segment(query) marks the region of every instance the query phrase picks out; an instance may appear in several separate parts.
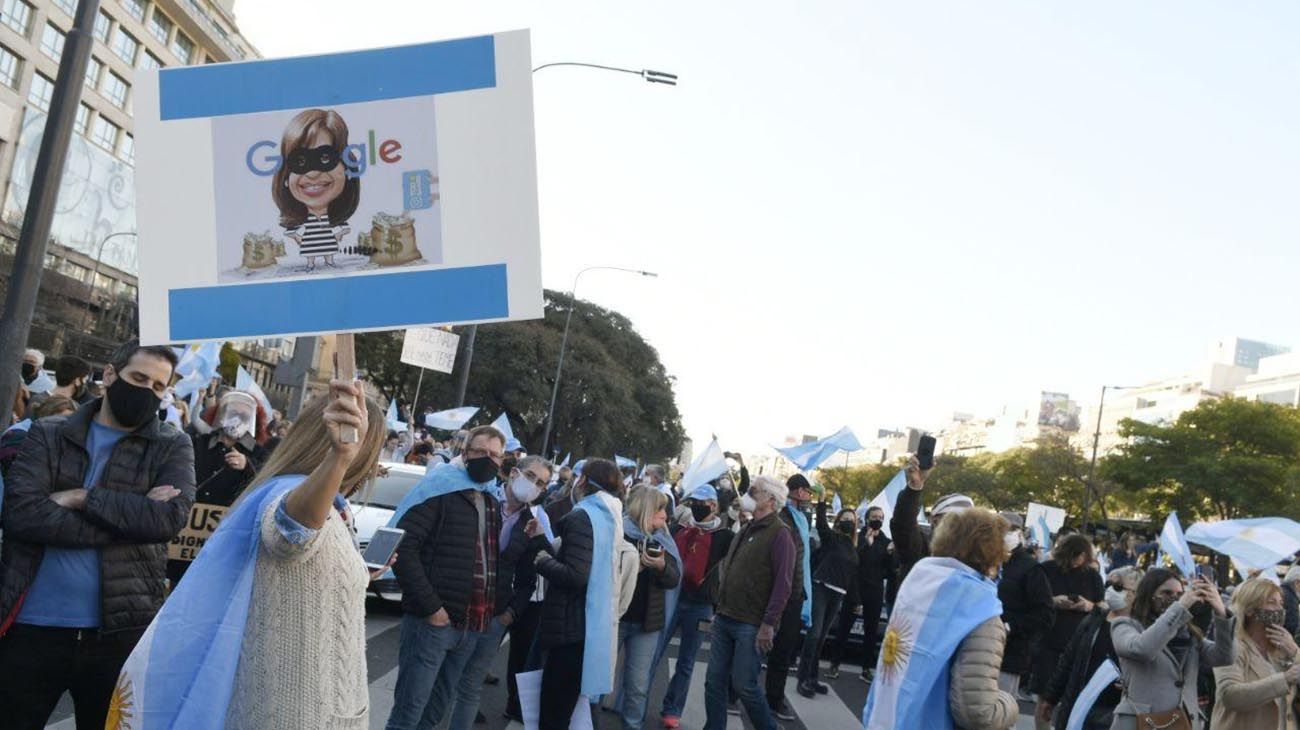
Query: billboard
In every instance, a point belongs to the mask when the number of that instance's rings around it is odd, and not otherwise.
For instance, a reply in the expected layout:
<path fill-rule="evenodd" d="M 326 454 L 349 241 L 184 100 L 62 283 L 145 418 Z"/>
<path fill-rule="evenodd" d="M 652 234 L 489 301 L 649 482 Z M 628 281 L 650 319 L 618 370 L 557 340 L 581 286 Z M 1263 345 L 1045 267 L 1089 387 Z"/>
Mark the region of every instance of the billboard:
<path fill-rule="evenodd" d="M 142 341 L 150 343 L 318 334 L 532 318 L 542 316 L 529 39 L 527 30 L 434 43 L 297 58 L 173 68 L 141 73 L 137 85 L 137 177 Z"/>
<path fill-rule="evenodd" d="M 1070 400 L 1068 394 L 1042 391 L 1037 425 L 1056 428 L 1068 432 L 1077 432 L 1080 428 L 1080 417 L 1081 407 L 1075 402 Z"/>

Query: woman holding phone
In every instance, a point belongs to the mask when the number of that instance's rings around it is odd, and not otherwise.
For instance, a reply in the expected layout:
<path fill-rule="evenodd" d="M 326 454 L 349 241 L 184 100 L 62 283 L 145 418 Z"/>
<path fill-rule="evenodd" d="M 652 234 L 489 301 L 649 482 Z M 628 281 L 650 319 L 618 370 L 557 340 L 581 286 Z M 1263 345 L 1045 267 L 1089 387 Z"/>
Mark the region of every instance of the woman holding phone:
<path fill-rule="evenodd" d="M 1214 584 L 1198 576 L 1187 588 L 1173 572 L 1159 567 L 1148 572 L 1138 585 L 1129 616 L 1111 621 L 1111 638 L 1121 669 L 1122 694 L 1110 730 L 1133 730 L 1152 727 L 1199 730 L 1204 727 L 1198 708 L 1197 677 L 1202 662 L 1211 667 L 1232 665 L 1235 658 L 1234 625 Z M 1203 603 L 1213 610 L 1213 641 L 1192 623 L 1192 608 Z"/>
<path fill-rule="evenodd" d="M 654 658 L 659 646 L 661 633 L 674 607 L 681 574 L 680 560 L 675 542 L 667 530 L 669 500 L 667 495 L 655 488 L 643 485 L 632 488 L 627 499 L 627 510 L 623 526 L 624 538 L 638 550 L 640 565 L 632 601 L 619 621 L 619 643 L 626 653 L 622 681 L 622 718 L 624 730 L 640 730 L 644 722 Z"/>

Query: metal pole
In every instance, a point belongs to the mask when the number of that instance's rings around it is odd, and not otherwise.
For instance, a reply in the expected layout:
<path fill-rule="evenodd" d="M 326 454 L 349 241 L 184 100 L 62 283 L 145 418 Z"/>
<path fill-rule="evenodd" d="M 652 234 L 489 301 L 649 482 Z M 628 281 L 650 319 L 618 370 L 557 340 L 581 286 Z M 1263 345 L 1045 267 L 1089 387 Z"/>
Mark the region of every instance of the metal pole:
<path fill-rule="evenodd" d="M 1091 498 L 1095 488 L 1094 477 L 1098 451 L 1101 424 L 1104 407 L 1105 396 L 1108 386 L 1103 386 L 1100 399 L 1091 458 L 1083 507 L 1082 527 L 1081 532 L 1087 534 L 1088 523 L 1091 505 Z"/>
<path fill-rule="evenodd" d="M 554 410 L 558 394 L 564 360 L 572 315 L 576 305 L 575 293 L 577 282 L 577 277 L 575 277 L 574 287 L 570 291 L 570 303 L 563 332 L 562 341 L 552 392 L 544 429 L 543 441 L 540 453 L 546 453 L 552 428 Z"/>
<path fill-rule="evenodd" d="M 464 405 L 470 368 L 472 363 L 474 344 L 478 325 L 470 325 L 466 329 L 463 339 L 464 356 L 462 362 L 462 366 L 458 376 L 456 390 L 455 407 L 459 408 Z"/>
<path fill-rule="evenodd" d="M 93 42 L 92 30 L 99 6 L 99 0 L 79 0 L 73 26 L 67 33 L 49 113 L 40 146 L 2 314 L 0 318 L 0 402 L 7 411 L 12 405 L 19 386 L 20 371 L 17 367 L 28 340 L 41 280 L 53 215 Z"/>
<path fill-rule="evenodd" d="M 136 232 L 116 232 L 108 235 L 101 241 L 98 247 L 93 268 L 87 287 L 87 304 L 83 311 L 77 334 L 79 341 L 84 338 L 92 299 L 94 292 L 95 282 L 98 276 L 102 262 L 102 253 L 108 241 L 118 236 L 136 236 Z"/>

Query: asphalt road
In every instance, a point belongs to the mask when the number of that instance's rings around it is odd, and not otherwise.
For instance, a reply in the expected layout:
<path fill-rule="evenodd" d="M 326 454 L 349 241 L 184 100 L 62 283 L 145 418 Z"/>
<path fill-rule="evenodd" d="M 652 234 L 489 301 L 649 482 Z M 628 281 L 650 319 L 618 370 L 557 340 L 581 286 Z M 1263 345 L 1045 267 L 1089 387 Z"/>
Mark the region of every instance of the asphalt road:
<path fill-rule="evenodd" d="M 787 698 L 798 719 L 780 723 L 786 730 L 851 730 L 861 727 L 861 710 L 865 703 L 869 687 L 858 678 L 860 668 L 846 664 L 838 680 L 825 680 L 831 687 L 831 694 L 808 700 L 797 694 L 793 677 L 787 681 Z M 382 730 L 392 705 L 393 689 L 397 675 L 400 612 L 373 599 L 368 604 L 367 629 L 367 660 L 370 685 L 370 728 Z M 497 684 L 485 686 L 480 706 L 488 724 L 475 726 L 484 730 L 522 730 L 522 725 L 507 722 L 502 715 L 506 702 L 505 674 L 506 652 L 502 650 L 493 664 L 492 673 L 503 680 Z M 688 701 L 681 723 L 682 730 L 699 730 L 704 724 L 704 681 L 708 646 L 707 641 L 698 656 Z M 645 729 L 658 729 L 658 711 L 668 680 L 668 670 L 676 662 L 676 641 L 668 651 L 669 661 L 661 662 L 651 689 Z M 74 730 L 71 699 L 65 695 L 47 727 L 59 730 Z M 622 727 L 620 718 L 612 713 L 602 711 L 596 719 L 596 727 L 610 730 Z M 743 715 L 729 717 L 727 730 L 741 730 L 753 727 Z M 1033 730 L 1032 720 L 1026 713 L 1017 726 L 1017 730 Z M 1030 708 L 1022 704 L 1022 711 L 1027 713 Z"/>

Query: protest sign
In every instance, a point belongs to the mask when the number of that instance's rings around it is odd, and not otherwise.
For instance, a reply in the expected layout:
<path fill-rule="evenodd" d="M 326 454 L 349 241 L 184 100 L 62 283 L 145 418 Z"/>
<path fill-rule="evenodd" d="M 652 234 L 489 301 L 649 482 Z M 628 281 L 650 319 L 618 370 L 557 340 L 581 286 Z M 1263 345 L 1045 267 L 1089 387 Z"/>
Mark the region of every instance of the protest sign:
<path fill-rule="evenodd" d="M 196 503 L 192 507 L 187 523 L 168 545 L 168 559 L 189 562 L 194 560 L 200 550 L 216 529 L 221 519 L 229 507 L 217 504 Z"/>
<path fill-rule="evenodd" d="M 452 373 L 458 345 L 459 336 L 438 328 L 412 328 L 406 330 L 400 359 L 403 363 L 444 373 Z"/>
<path fill-rule="evenodd" d="M 136 103 L 140 329 L 143 343 L 322 334 L 541 317 L 542 311 L 529 37 L 526 30 L 435 43 L 306 57 L 160 69 L 139 74 Z"/>
<path fill-rule="evenodd" d="M 1065 510 L 1061 508 L 1030 502 L 1027 509 L 1025 523 L 1033 542 L 1043 548 L 1045 554 L 1052 544 L 1052 535 L 1058 533 L 1063 526 L 1066 516 Z"/>

